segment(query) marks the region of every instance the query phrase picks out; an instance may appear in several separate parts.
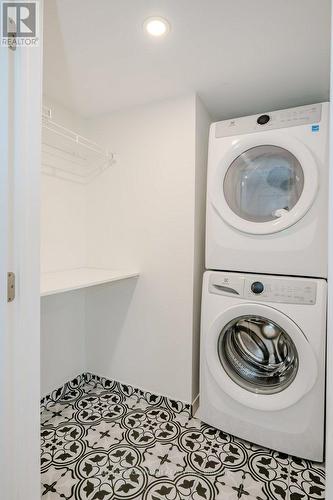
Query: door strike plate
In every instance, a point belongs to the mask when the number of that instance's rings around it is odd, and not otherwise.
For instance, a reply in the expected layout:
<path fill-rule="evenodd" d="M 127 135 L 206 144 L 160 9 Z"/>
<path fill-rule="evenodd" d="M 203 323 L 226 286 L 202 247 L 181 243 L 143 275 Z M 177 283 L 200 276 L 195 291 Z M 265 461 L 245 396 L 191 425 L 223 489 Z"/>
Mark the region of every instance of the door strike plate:
<path fill-rule="evenodd" d="M 15 298 L 15 273 L 11 272 L 8 272 L 7 275 L 7 301 L 9 302 L 13 302 Z"/>

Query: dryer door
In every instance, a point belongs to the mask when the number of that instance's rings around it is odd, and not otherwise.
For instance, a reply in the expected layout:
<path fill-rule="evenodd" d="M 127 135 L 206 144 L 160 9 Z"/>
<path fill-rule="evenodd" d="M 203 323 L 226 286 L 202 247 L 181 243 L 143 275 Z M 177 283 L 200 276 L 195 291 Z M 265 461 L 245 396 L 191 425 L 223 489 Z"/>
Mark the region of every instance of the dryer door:
<path fill-rule="evenodd" d="M 318 187 L 318 177 L 316 163 L 311 153 L 303 144 L 278 133 L 273 134 L 267 132 L 234 141 L 232 149 L 221 159 L 211 186 L 212 201 L 219 215 L 230 225 L 243 232 L 254 234 L 271 234 L 290 227 L 303 217 L 310 208 L 314 200 Z"/>
<path fill-rule="evenodd" d="M 206 357 L 207 365 L 219 386 L 233 398 L 247 406 L 258 409 L 270 411 L 284 408 L 293 404 L 303 397 L 314 385 L 317 375 L 317 364 L 315 356 L 307 339 L 304 334 L 290 318 L 273 308 L 260 304 L 245 304 L 230 308 L 219 317 L 214 324 L 206 342 Z"/>

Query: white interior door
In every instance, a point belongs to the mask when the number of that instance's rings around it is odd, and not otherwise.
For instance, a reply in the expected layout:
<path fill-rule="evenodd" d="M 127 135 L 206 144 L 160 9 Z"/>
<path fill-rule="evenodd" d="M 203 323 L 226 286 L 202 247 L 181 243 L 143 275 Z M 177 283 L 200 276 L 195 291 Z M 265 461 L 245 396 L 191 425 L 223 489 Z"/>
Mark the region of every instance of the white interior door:
<path fill-rule="evenodd" d="M 39 459 L 39 341 L 39 302 L 39 186 L 40 164 L 41 76 L 41 42 L 39 47 L 19 47 L 14 51 L 6 47 L 0 47 L 0 235 L 0 426 L 0 464 L 1 498 L 23 500 L 40 498 Z M 16 298 L 11 302 L 7 301 L 7 271 L 15 272 L 16 278 Z"/>

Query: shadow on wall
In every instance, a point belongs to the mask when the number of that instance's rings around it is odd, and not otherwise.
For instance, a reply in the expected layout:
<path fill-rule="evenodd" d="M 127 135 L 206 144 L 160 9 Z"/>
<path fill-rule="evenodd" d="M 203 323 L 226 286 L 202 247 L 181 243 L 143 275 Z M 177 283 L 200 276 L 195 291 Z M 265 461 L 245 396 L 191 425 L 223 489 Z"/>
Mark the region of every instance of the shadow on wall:
<path fill-rule="evenodd" d="M 86 290 L 86 363 L 87 371 L 106 377 L 114 378 L 114 373 L 113 369 L 114 365 L 125 364 L 130 363 L 130 360 L 124 356 L 124 349 L 126 353 L 126 343 L 129 340 L 122 335 L 128 318 L 128 314 L 137 283 L 138 278 L 132 278 L 110 284 L 100 285 Z M 127 380 L 119 380 L 123 383 Z"/>
<path fill-rule="evenodd" d="M 49 296 L 41 298 L 41 397 L 43 397 L 84 371 L 85 371 L 85 341 L 84 337 L 85 329 L 85 290 L 83 289 Z"/>

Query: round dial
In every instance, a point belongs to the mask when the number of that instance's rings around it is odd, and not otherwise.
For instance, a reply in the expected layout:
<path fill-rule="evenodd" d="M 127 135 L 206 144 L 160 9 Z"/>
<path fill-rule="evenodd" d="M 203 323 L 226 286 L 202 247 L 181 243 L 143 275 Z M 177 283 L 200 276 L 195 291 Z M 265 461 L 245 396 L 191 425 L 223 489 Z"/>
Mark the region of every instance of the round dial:
<path fill-rule="evenodd" d="M 262 282 L 258 281 L 251 283 L 251 291 L 255 294 L 261 294 L 264 290 L 264 286 Z"/>
<path fill-rule="evenodd" d="M 257 122 L 259 125 L 263 125 L 267 124 L 270 120 L 270 116 L 266 114 L 259 116 L 257 120 Z"/>

